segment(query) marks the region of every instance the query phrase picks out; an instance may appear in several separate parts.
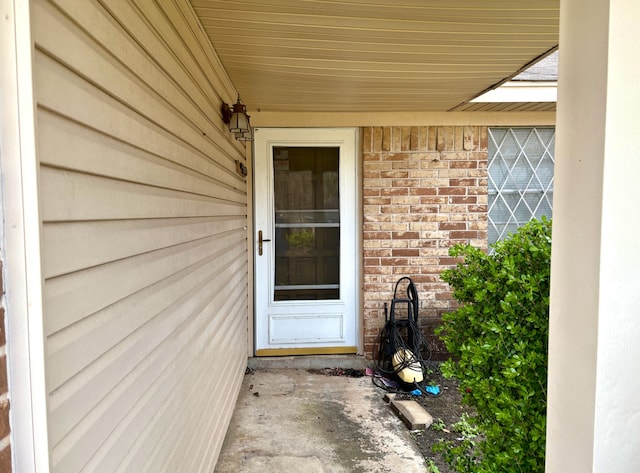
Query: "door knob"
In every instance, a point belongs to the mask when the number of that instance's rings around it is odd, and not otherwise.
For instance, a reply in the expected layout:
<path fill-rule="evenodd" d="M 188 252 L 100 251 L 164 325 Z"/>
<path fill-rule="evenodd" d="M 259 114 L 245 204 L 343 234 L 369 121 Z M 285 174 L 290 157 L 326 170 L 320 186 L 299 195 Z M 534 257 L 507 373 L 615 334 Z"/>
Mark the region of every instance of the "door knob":
<path fill-rule="evenodd" d="M 263 254 L 263 242 L 269 242 L 272 240 L 268 239 L 263 239 L 263 233 L 261 229 L 258 233 L 258 252 L 259 256 L 262 256 Z"/>

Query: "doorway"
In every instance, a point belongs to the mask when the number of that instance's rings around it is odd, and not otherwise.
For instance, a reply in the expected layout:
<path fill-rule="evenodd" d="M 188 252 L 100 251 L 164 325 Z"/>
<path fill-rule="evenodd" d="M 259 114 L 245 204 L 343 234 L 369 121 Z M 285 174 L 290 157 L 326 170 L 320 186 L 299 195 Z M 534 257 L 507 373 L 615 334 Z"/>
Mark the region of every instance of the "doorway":
<path fill-rule="evenodd" d="M 356 199 L 358 186 L 356 167 L 357 129 L 263 129 L 255 129 L 254 153 L 255 277 L 255 336 L 257 356 L 305 354 L 356 353 L 358 328 L 357 299 L 358 264 Z"/>

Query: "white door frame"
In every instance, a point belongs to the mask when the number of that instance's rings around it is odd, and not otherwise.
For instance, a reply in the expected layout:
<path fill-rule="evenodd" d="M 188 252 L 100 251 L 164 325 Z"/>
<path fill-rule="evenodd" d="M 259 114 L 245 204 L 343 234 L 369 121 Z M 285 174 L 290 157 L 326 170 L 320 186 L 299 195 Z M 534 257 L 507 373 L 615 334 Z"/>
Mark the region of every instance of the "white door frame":
<path fill-rule="evenodd" d="M 36 125 L 30 2 L 26 0 L 12 0 L 1 3 L 0 12 L 3 22 L 0 34 L 0 136 L 2 208 L 0 215 L 3 219 L 4 227 L 0 232 L 3 253 L 6 296 L 7 368 L 10 402 L 12 465 L 14 472 L 44 473 L 49 471 L 50 462 L 47 427 L 47 393 L 45 377 L 45 357 L 42 278 L 40 244 L 40 221 L 38 199 L 38 162 L 36 152 Z"/>
<path fill-rule="evenodd" d="M 255 340 L 254 347 L 258 356 L 273 355 L 351 353 L 362 353 L 359 295 L 361 254 L 360 240 L 358 236 L 361 226 L 361 219 L 358 213 L 358 199 L 360 195 L 359 174 L 359 151 L 358 128 L 263 128 L 255 130 L 253 173 L 261 172 L 255 161 L 261 157 L 270 158 L 273 146 L 322 146 L 341 145 L 354 160 L 340 169 L 341 221 L 341 236 L 345 220 L 353 224 L 352 235 L 342 242 L 348 241 L 346 252 L 341 243 L 340 282 L 342 291 L 340 301 L 319 302 L 327 308 L 327 314 L 341 310 L 338 306 L 342 305 L 347 317 L 344 324 L 345 338 L 340 341 L 321 343 L 315 346 L 309 346 L 303 342 L 299 345 L 293 342 L 280 344 L 266 341 L 269 337 L 270 325 L 274 323 L 275 317 L 261 317 L 260 309 L 268 304 L 269 313 L 274 312 L 285 314 L 295 306 L 304 311 L 303 305 L 311 303 L 287 301 L 273 303 L 271 298 L 273 293 L 273 258 L 270 251 L 268 261 L 263 260 L 268 255 L 258 256 L 258 234 L 260 230 L 271 232 L 273 225 L 271 208 L 260 215 L 254 210 L 254 324 Z M 264 186 L 271 186 L 273 182 L 272 169 L 268 169 L 269 177 L 261 182 L 258 176 L 254 176 L 254 201 L 262 195 L 271 195 L 273 190 Z M 267 263 L 268 284 L 259 274 L 259 263 Z M 353 197 L 343 200 L 341 196 L 347 196 L 351 193 Z M 264 238 L 272 239 L 272 235 L 264 233 Z M 341 154 L 341 164 L 345 157 Z M 351 297 L 342 297 L 349 293 Z"/>

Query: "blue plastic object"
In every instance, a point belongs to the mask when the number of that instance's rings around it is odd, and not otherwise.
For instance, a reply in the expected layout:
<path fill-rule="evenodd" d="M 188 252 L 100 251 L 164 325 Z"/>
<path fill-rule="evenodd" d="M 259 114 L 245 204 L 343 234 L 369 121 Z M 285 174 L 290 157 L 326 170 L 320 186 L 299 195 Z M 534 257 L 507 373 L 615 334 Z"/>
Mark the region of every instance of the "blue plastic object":
<path fill-rule="evenodd" d="M 437 386 L 427 386 L 425 389 L 426 392 L 433 395 L 437 395 L 440 394 L 440 390 L 439 386 L 435 385 Z"/>

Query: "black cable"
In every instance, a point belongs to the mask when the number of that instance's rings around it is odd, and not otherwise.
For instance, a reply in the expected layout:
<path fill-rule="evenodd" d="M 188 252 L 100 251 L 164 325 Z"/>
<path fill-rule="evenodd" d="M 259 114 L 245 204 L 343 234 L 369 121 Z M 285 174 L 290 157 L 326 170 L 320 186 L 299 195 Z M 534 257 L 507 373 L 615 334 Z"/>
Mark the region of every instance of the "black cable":
<path fill-rule="evenodd" d="M 380 333 L 378 355 L 375 365 L 376 370 L 382 375 L 404 386 L 419 390 L 426 395 L 433 396 L 440 395 L 425 391 L 425 384 L 435 382 L 438 386 L 442 386 L 442 376 L 438 365 L 430 359 L 432 354 L 428 344 L 417 323 L 419 306 L 417 291 L 413 282 L 409 277 L 402 277 L 396 284 L 394 290 L 394 298 L 391 305 L 391 312 L 387 318 L 387 306 L 385 302 L 385 324 Z M 423 375 L 422 383 L 407 383 L 401 380 L 398 375 L 402 370 L 414 366 L 416 362 L 420 365 Z M 395 308 L 398 303 L 407 303 L 407 319 L 395 319 Z M 401 350 L 408 350 L 413 356 L 400 362 L 393 366 L 393 355 Z M 407 299 L 397 299 L 397 292 L 399 284 L 407 280 Z M 389 391 L 393 391 L 381 381 L 377 384 L 375 375 L 372 379 L 376 386 Z"/>
<path fill-rule="evenodd" d="M 432 354 L 427 342 L 417 324 L 410 320 L 406 327 L 399 327 L 398 323 L 390 320 L 385 326 L 381 333 L 378 355 L 375 365 L 376 370 L 384 376 L 393 380 L 399 379 L 397 375 L 403 370 L 411 367 L 417 362 L 421 367 L 424 379 L 423 383 L 435 381 L 437 385 L 442 385 L 442 377 L 438 364 L 430 359 Z M 400 350 L 407 350 L 413 355 L 409 358 L 401 361 L 394 367 L 392 360 L 393 355 Z M 413 340 L 409 341 L 401 334 L 403 330 L 413 334 Z M 403 384 L 410 384 L 399 380 Z M 402 324 L 407 323 L 403 319 Z"/>

